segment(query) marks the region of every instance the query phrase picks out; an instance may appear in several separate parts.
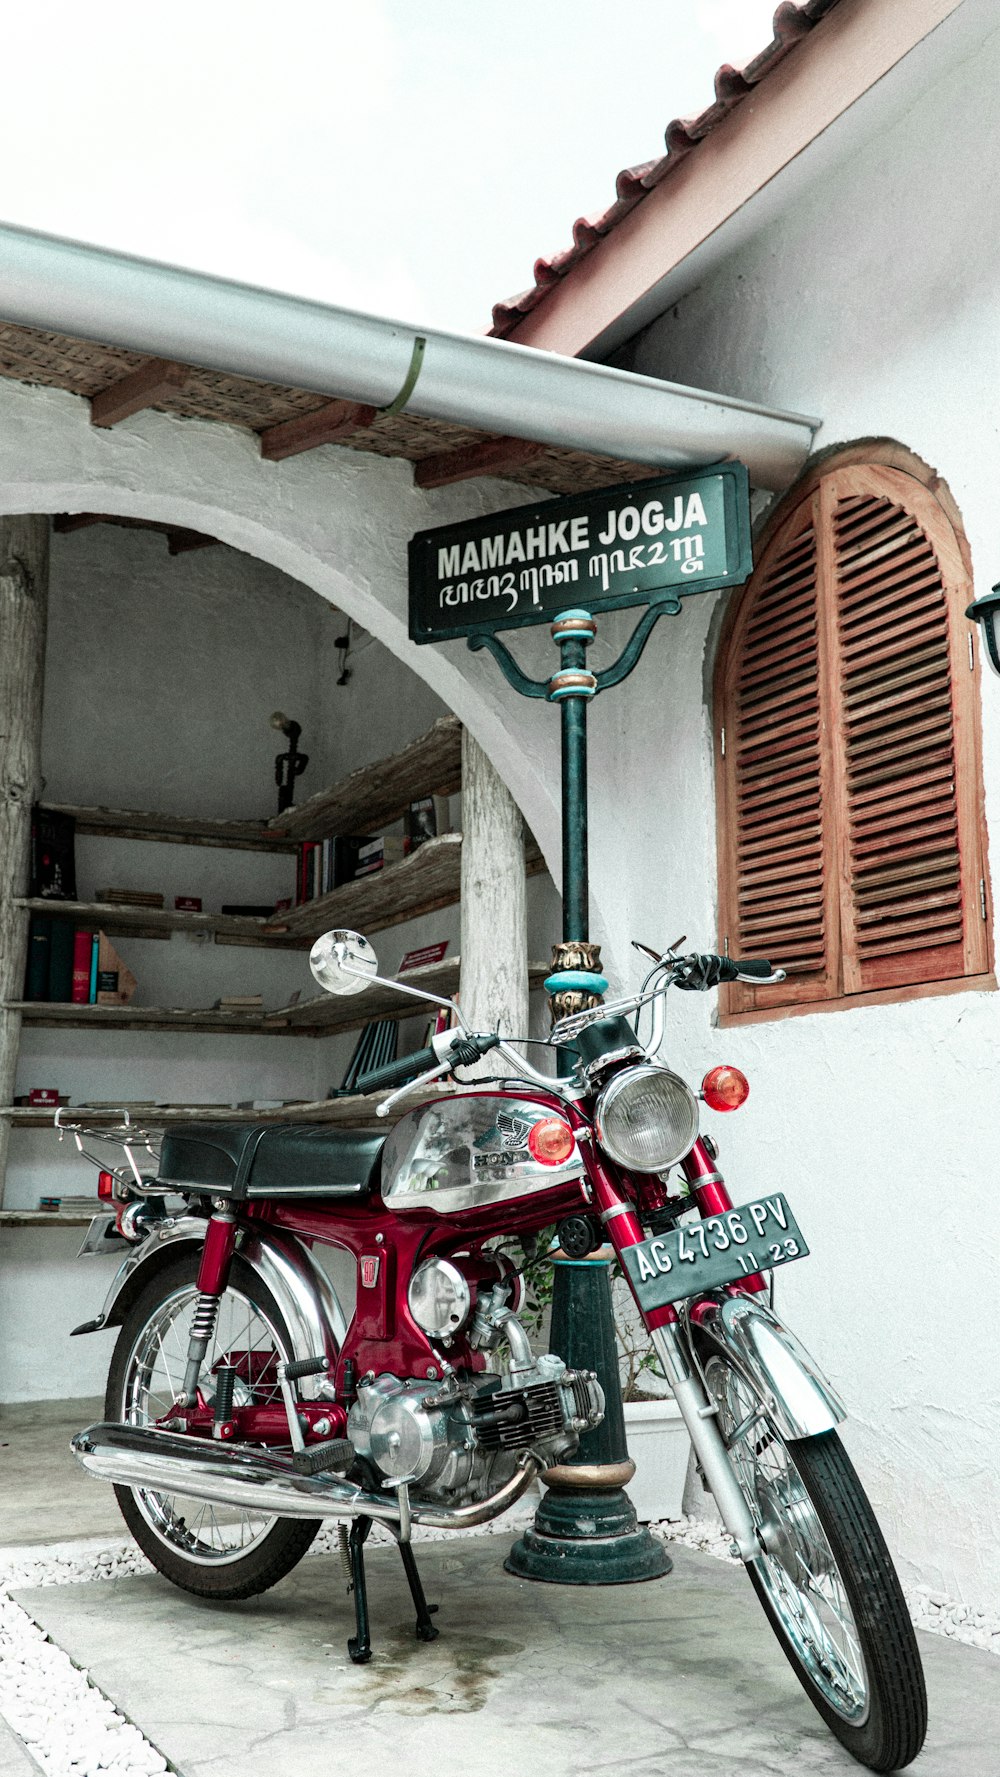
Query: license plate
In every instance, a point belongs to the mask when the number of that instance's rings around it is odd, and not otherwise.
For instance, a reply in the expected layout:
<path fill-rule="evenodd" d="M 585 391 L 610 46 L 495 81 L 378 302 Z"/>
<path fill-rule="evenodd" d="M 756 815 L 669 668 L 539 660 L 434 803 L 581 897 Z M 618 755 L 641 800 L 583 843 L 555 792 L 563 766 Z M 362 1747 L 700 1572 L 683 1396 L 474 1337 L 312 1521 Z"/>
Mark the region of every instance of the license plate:
<path fill-rule="evenodd" d="M 716 1216 L 691 1223 L 624 1249 L 621 1256 L 641 1307 L 649 1310 L 740 1281 L 746 1277 L 808 1255 L 808 1248 L 783 1194 L 777 1193 L 762 1200 L 748 1203 Z"/>

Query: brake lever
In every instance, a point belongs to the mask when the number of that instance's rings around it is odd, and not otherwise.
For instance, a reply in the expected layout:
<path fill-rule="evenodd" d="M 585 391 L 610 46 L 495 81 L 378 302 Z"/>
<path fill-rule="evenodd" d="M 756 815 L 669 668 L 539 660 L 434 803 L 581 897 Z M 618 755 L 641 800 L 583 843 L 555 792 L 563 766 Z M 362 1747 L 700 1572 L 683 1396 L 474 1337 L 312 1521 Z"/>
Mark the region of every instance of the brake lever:
<path fill-rule="evenodd" d="M 376 1107 L 375 1115 L 383 1119 L 398 1101 L 416 1088 L 427 1084 L 452 1071 L 455 1064 L 450 1060 L 406 1083 L 394 1091 Z"/>

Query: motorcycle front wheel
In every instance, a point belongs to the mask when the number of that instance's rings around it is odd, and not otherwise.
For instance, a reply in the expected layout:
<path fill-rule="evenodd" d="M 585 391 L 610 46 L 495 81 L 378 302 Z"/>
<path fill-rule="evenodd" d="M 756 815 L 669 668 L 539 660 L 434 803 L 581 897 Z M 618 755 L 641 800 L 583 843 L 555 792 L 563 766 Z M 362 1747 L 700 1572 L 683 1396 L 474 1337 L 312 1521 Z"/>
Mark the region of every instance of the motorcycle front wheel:
<path fill-rule="evenodd" d="M 782 1438 L 753 1387 L 714 1346 L 699 1341 L 699 1354 L 736 1475 L 755 1519 L 764 1552 L 746 1566 L 752 1583 L 779 1642 L 807 1695 L 834 1735 L 858 1762 L 879 1773 L 901 1770 L 919 1754 L 926 1733 L 927 1707 L 921 1659 L 900 1584 L 874 1512 L 838 1435 L 833 1430 L 794 1442 Z"/>
<path fill-rule="evenodd" d="M 130 1532 L 153 1565 L 176 1586 L 199 1596 L 229 1601 L 257 1595 L 281 1580 L 308 1550 L 321 1521 L 288 1519 L 138 1487 L 115 1486 L 116 1497 Z M 135 1301 L 122 1327 L 110 1368 L 105 1409 L 108 1420 L 145 1427 L 167 1417 L 182 1388 L 191 1320 L 198 1297 L 196 1282 L 200 1250 L 191 1250 L 157 1273 Z M 214 1334 L 201 1371 L 201 1390 L 207 1404 L 212 1404 L 215 1368 L 226 1362 L 237 1369 L 236 1404 L 281 1404 L 276 1365 L 293 1357 L 291 1343 L 276 1303 L 251 1268 L 237 1257 L 221 1303 Z"/>

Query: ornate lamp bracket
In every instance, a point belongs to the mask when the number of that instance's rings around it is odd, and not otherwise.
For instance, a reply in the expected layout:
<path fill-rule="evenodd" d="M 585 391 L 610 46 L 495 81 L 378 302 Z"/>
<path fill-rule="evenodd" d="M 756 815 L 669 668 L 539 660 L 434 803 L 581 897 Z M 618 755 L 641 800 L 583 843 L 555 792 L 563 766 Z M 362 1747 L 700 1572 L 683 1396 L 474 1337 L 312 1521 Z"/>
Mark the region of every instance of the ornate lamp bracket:
<path fill-rule="evenodd" d="M 667 593 L 652 601 L 641 617 L 617 660 L 597 674 L 582 673 L 578 682 L 568 683 L 565 676 L 570 670 L 564 658 L 562 671 L 546 681 L 532 679 L 519 666 L 507 647 L 492 633 L 475 634 L 467 638 L 468 649 L 475 652 L 486 648 L 497 662 L 507 681 L 516 692 L 527 697 L 559 701 L 568 696 L 576 696 L 588 699 L 624 680 L 639 663 L 653 629 L 661 616 L 681 614 L 681 602 L 677 594 Z M 579 620 L 593 621 L 586 612 L 572 611 L 563 614 L 552 626 L 553 639 L 562 644 L 580 639 Z M 588 643 L 592 634 L 584 638 Z"/>

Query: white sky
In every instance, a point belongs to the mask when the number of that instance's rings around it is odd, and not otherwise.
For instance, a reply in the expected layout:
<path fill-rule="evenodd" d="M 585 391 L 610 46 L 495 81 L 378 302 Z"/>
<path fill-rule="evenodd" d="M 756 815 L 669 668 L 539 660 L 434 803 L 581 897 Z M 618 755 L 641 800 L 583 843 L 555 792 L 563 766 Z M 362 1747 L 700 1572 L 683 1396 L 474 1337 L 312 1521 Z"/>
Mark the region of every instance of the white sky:
<path fill-rule="evenodd" d="M 37 0 L 9 10 L 4 25 L 5 88 L 0 113 L 0 219 L 433 325 L 479 332 L 489 324 L 492 303 L 532 283 L 533 261 L 569 245 L 573 218 L 609 205 L 618 169 L 661 154 L 667 121 L 698 112 L 711 102 L 713 73 L 721 61 L 744 62 L 769 40 L 775 0 L 280 0 Z"/>

